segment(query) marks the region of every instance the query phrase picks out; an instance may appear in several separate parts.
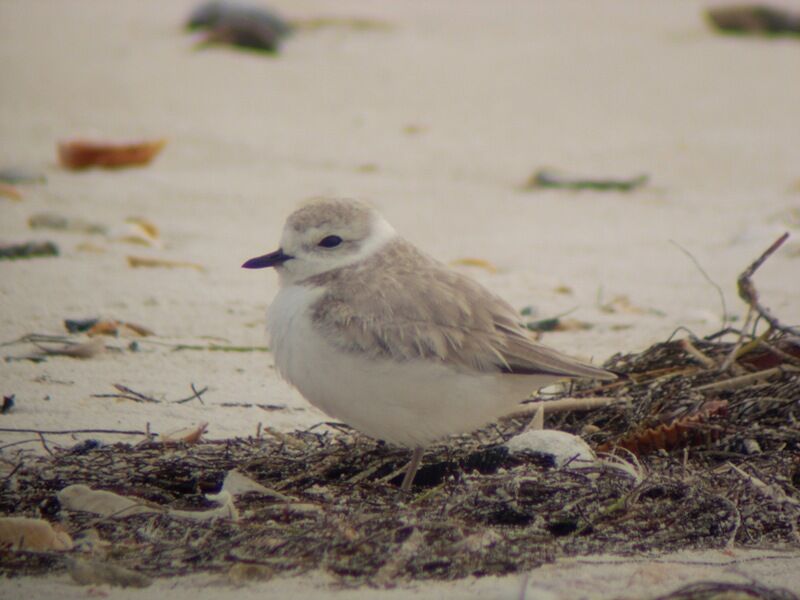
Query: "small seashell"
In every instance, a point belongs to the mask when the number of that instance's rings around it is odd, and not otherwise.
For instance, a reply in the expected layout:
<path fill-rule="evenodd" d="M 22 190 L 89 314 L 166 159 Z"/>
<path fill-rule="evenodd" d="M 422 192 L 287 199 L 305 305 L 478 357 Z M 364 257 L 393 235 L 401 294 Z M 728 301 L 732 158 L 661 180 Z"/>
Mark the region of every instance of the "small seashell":
<path fill-rule="evenodd" d="M 533 429 L 512 438 L 505 443 L 511 454 L 518 454 L 528 452 L 553 456 L 556 466 L 560 467 L 569 463 L 579 465 L 587 462 L 594 462 L 595 458 L 594 452 L 582 438 L 563 431 L 553 430 L 541 430 Z"/>

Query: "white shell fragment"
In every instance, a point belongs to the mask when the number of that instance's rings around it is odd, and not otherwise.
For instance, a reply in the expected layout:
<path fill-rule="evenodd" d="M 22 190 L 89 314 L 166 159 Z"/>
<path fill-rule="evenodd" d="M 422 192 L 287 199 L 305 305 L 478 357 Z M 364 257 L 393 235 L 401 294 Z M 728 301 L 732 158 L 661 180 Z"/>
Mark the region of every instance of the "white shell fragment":
<path fill-rule="evenodd" d="M 219 507 L 204 511 L 192 511 L 156 508 L 147 506 L 140 500 L 122 496 L 105 490 L 94 490 L 85 485 L 76 484 L 67 487 L 58 492 L 58 498 L 62 506 L 67 510 L 92 512 L 106 517 L 126 517 L 134 514 L 153 513 L 163 513 L 174 517 L 185 518 L 200 521 L 213 520 L 219 518 L 238 520 L 239 515 L 234 503 L 232 495 L 227 491 L 223 491 L 218 494 L 207 494 L 206 499 L 219 503 Z"/>
<path fill-rule="evenodd" d="M 562 431 L 554 430 L 530 430 L 512 438 L 505 443 L 512 455 L 528 452 L 553 455 L 556 467 L 560 468 L 568 463 L 572 466 L 586 466 L 587 462 L 594 462 L 596 458 L 593 451 L 582 438 Z"/>
<path fill-rule="evenodd" d="M 57 550 L 69 550 L 73 548 L 73 541 L 67 532 L 53 526 L 47 520 L 23 517 L 1 517 L 0 522 L 0 547 L 9 547 L 13 550 L 44 551 Z"/>

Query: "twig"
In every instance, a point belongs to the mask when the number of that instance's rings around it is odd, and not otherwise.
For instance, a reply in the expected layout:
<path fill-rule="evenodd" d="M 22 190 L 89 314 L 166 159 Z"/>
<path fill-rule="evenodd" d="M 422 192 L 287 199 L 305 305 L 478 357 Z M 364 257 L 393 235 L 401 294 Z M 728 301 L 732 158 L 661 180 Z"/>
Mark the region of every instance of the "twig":
<path fill-rule="evenodd" d="M 708 369 L 713 369 L 717 367 L 716 362 L 698 349 L 689 338 L 685 338 L 680 341 L 681 348 L 690 355 Z"/>
<path fill-rule="evenodd" d="M 748 309 L 743 327 L 738 338 L 730 352 L 723 362 L 720 368 L 722 372 L 728 371 L 735 361 L 738 355 L 739 350 L 744 344 L 745 335 L 750 335 L 745 333 L 752 319 L 753 313 L 753 309 L 750 305 Z"/>
<path fill-rule="evenodd" d="M 0 347 L 2 347 L 24 343 L 48 342 L 57 343 L 62 343 L 68 345 L 75 345 L 80 343 L 69 339 L 67 336 L 56 336 L 43 334 L 31 333 L 32 334 L 27 334 L 16 339 L 0 343 Z"/>
<path fill-rule="evenodd" d="M 787 232 L 781 236 L 738 277 L 737 282 L 738 293 L 741 299 L 751 307 L 762 318 L 767 321 L 772 329 L 779 331 L 791 333 L 795 335 L 800 335 L 800 329 L 782 325 L 777 318 L 772 315 L 767 308 L 760 304 L 757 290 L 751 280 L 751 278 L 756 271 L 789 237 L 789 233 Z"/>
<path fill-rule="evenodd" d="M 121 392 L 120 394 L 93 394 L 92 397 L 99 398 L 115 398 L 126 399 L 138 402 L 160 403 L 161 401 L 135 391 L 121 384 L 113 384 L 113 387 Z"/>
<path fill-rule="evenodd" d="M 53 456 L 53 453 L 48 446 L 44 437 L 42 433 L 38 432 L 38 437 L 44 449 L 49 455 Z"/>
<path fill-rule="evenodd" d="M 797 366 L 800 366 L 800 358 L 794 356 L 767 342 L 760 338 L 753 341 L 758 347 L 766 349 L 775 354 L 784 360 Z M 747 354 L 746 352 L 742 352 L 741 355 Z"/>
<path fill-rule="evenodd" d="M 25 433 L 31 433 L 45 435 L 68 435 L 82 433 L 99 433 L 125 435 L 143 435 L 146 433 L 142 431 L 125 430 L 103 429 L 83 429 L 61 430 L 43 430 L 19 428 L 0 428 L 0 432 Z"/>
<path fill-rule="evenodd" d="M 201 397 L 208 389 L 208 386 L 204 387 L 203 389 L 198 391 L 195 387 L 194 383 L 190 384 L 193 394 L 190 396 L 183 399 L 174 401 L 173 403 L 182 404 L 192 400 L 196 398 L 200 403 L 204 405 L 204 403 Z"/>
<path fill-rule="evenodd" d="M 794 372 L 800 372 L 800 369 L 789 366 L 780 366 L 771 368 L 741 376 L 711 383 L 694 388 L 695 391 L 708 391 L 713 390 L 715 391 L 739 388 L 761 379 L 766 379 L 787 371 Z"/>
<path fill-rule="evenodd" d="M 7 444 L 0 446 L 0 451 L 4 450 L 4 449 L 19 445 L 40 441 L 38 437 L 36 438 L 32 438 L 18 441 Z"/>
<path fill-rule="evenodd" d="M 708 283 L 715 288 L 719 296 L 722 308 L 722 329 L 726 328 L 728 320 L 728 313 L 724 294 L 722 288 L 715 282 L 711 278 L 698 261 L 689 251 L 673 240 L 668 240 L 681 251 L 693 262 L 695 266 Z"/>
<path fill-rule="evenodd" d="M 564 398 L 556 400 L 546 401 L 541 401 L 525 404 L 524 409 L 511 413 L 500 418 L 499 421 L 504 422 L 513 419 L 523 417 L 530 417 L 536 414 L 539 409 L 543 408 L 545 413 L 586 410 L 605 406 L 625 400 L 615 397 L 587 397 L 583 398 Z"/>
<path fill-rule="evenodd" d="M 784 504 L 785 503 L 792 504 L 796 506 L 800 506 L 800 501 L 789 496 L 781 489 L 774 485 L 767 484 L 762 480 L 744 471 L 732 463 L 728 462 L 729 468 L 741 476 L 763 494 L 778 503 Z"/>

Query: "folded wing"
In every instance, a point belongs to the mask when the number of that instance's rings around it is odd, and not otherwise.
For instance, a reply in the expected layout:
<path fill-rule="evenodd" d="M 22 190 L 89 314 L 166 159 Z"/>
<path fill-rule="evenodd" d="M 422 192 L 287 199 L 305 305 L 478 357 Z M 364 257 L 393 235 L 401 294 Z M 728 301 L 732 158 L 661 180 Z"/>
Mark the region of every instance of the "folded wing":
<path fill-rule="evenodd" d="M 431 259 L 399 238 L 364 262 L 319 275 L 303 283 L 324 285 L 328 291 L 312 307 L 312 317 L 329 341 L 340 350 L 356 352 L 378 359 L 405 360 L 433 360 L 457 368 L 492 373 L 545 374 L 568 378 L 615 379 L 615 374 L 581 362 L 531 340 L 512 307 L 476 282 Z"/>

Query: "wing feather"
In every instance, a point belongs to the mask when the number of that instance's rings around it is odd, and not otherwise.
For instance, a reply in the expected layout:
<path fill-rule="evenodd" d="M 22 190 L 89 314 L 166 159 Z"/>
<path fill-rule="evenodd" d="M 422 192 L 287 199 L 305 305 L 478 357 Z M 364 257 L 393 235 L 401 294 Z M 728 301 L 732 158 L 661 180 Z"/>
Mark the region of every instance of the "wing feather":
<path fill-rule="evenodd" d="M 358 352 L 372 357 L 404 361 L 417 359 L 434 360 L 467 370 L 479 370 L 487 373 L 546 374 L 567 378 L 578 377 L 614 379 L 613 373 L 581 362 L 533 341 L 519 324 L 517 314 L 512 307 L 477 283 L 423 254 L 407 242 L 397 238 L 365 261 L 310 278 L 303 284 L 326 286 L 326 292 L 312 307 L 312 318 L 333 345 L 345 352 Z"/>

